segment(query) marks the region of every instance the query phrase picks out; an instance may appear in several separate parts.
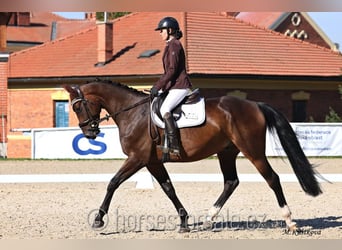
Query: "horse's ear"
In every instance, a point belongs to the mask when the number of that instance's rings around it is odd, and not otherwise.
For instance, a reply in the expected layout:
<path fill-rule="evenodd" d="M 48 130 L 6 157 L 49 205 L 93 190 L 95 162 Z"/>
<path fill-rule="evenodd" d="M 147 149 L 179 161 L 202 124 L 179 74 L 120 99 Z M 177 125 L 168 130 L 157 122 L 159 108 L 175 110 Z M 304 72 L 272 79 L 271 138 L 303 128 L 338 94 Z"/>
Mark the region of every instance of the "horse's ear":
<path fill-rule="evenodd" d="M 68 92 L 70 93 L 68 94 L 75 94 L 76 92 L 76 91 L 72 86 L 65 84 L 63 84 L 62 87 Z"/>

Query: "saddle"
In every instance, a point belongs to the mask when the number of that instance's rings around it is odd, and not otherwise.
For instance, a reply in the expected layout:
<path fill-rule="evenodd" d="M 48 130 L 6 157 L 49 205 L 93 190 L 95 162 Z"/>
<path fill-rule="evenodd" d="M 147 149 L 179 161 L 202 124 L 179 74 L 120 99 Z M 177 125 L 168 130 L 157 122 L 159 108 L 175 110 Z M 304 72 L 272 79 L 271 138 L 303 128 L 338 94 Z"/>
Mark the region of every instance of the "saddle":
<path fill-rule="evenodd" d="M 171 112 L 177 124 L 178 129 L 179 128 L 196 126 L 202 124 L 205 120 L 205 105 L 204 98 L 200 94 L 199 89 L 195 89 L 188 95 L 184 98 L 182 102 L 175 107 Z M 160 108 L 163 103 L 165 99 L 167 94 L 164 93 L 154 99 L 151 105 L 151 117 L 153 122 L 159 127 L 163 128 L 165 127 L 162 116 L 160 112 Z"/>

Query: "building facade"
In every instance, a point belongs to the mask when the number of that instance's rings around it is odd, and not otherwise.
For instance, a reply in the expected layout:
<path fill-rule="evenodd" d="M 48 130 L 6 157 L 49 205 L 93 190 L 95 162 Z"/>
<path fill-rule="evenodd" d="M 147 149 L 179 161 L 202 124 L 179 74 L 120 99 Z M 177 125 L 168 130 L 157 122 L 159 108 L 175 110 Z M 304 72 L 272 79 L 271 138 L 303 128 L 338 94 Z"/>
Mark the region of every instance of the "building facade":
<path fill-rule="evenodd" d="M 186 52 L 188 72 L 195 88 L 199 87 L 202 94 L 206 98 L 225 95 L 232 95 L 251 100 L 266 102 L 281 111 L 291 121 L 305 122 L 310 121 L 322 122 L 331 107 L 338 113 L 342 113 L 341 101 L 338 89 L 342 79 L 342 58 L 340 54 L 330 49 L 292 38 L 277 32 L 257 27 L 236 18 L 218 13 L 210 13 L 174 12 L 170 13 L 142 12 L 128 15 L 109 23 L 101 23 L 68 36 L 57 39 L 10 55 L 3 72 L 7 72 L 7 126 L 7 158 L 31 157 L 31 142 L 30 131 L 34 128 L 47 128 L 63 126 L 77 126 L 78 122 L 70 110 L 67 93 L 62 88 L 62 84 L 83 84 L 98 77 L 122 83 L 141 90 L 150 88 L 163 72 L 162 63 L 162 52 L 165 45 L 154 30 L 159 20 L 165 16 L 174 16 L 179 22 L 184 35 L 182 42 Z M 144 53 L 152 50 L 152 54 Z"/>

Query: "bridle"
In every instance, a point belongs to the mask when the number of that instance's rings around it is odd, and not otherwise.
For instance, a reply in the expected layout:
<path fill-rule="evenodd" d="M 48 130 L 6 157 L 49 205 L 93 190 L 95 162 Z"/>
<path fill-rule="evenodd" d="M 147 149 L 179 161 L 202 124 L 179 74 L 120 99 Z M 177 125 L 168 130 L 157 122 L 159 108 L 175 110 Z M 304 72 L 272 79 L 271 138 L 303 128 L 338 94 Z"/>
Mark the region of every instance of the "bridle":
<path fill-rule="evenodd" d="M 99 124 L 104 121 L 108 121 L 111 116 L 114 119 L 120 114 L 138 106 L 151 100 L 149 96 L 136 103 L 118 111 L 113 114 L 107 114 L 102 118 L 96 115 L 96 116 L 92 115 L 89 108 L 88 104 L 91 103 L 89 100 L 85 99 L 83 94 L 78 86 L 74 87 L 74 88 L 77 92 L 78 96 L 71 101 L 71 105 L 73 110 L 76 114 L 82 112 L 82 110 L 80 109 L 75 108 L 75 104 L 81 102 L 85 110 L 87 115 L 87 119 L 84 121 L 79 123 L 79 127 L 81 128 L 89 125 L 90 127 L 89 131 L 90 130 L 95 132 L 99 132 Z"/>
<path fill-rule="evenodd" d="M 88 104 L 91 103 L 89 100 L 85 99 L 83 94 L 79 88 L 80 87 L 74 87 L 74 88 L 77 92 L 78 96 L 71 101 L 71 105 L 73 110 L 76 114 L 78 114 L 83 111 L 82 110 L 81 108 L 76 108 L 75 105 L 76 104 L 80 102 L 82 103 L 82 107 L 84 108 L 87 115 L 87 119 L 82 122 L 79 123 L 79 127 L 82 128 L 89 125 L 90 127 L 89 131 L 90 130 L 94 132 L 99 132 L 99 125 L 102 121 L 110 119 L 108 118 L 110 117 L 99 118 L 97 115 L 95 116 L 91 114 Z"/>

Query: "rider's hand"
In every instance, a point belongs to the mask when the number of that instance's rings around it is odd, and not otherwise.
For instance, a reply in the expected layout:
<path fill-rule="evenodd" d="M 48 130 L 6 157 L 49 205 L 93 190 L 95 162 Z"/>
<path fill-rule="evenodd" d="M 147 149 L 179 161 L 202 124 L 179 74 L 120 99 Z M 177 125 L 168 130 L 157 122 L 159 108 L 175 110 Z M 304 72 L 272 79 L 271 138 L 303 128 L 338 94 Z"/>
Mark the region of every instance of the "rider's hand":
<path fill-rule="evenodd" d="M 154 86 L 153 86 L 150 91 L 151 100 L 152 98 L 153 100 L 153 98 L 158 96 L 158 89 Z"/>

